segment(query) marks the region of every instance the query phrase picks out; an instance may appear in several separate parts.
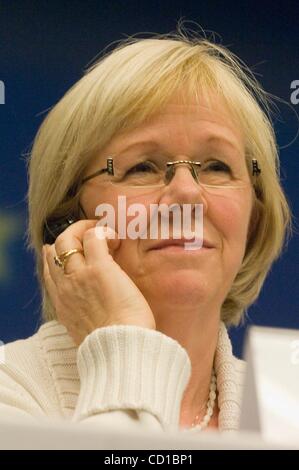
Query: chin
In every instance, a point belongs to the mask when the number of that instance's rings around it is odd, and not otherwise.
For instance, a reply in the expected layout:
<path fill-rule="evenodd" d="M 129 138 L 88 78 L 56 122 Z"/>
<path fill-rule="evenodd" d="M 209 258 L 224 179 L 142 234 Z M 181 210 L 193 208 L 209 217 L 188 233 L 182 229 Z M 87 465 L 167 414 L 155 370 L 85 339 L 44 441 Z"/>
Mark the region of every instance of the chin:
<path fill-rule="evenodd" d="M 155 283 L 159 287 L 156 293 L 160 293 L 160 297 L 166 298 L 168 303 L 179 304 L 191 304 L 202 303 L 214 293 L 215 295 L 215 280 L 209 279 L 199 273 L 194 274 L 189 272 L 180 271 L 169 274 L 170 273 L 164 275 L 160 273 Z"/>

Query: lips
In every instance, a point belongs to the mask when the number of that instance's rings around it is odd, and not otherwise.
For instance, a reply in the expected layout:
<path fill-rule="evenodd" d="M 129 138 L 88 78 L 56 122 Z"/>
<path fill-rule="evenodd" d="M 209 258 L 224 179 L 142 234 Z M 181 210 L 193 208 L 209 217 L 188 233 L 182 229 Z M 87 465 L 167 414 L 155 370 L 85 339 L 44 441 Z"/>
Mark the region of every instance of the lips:
<path fill-rule="evenodd" d="M 180 239 L 167 239 L 158 241 L 156 244 L 149 248 L 149 250 L 157 250 L 172 246 L 178 246 L 185 247 L 186 244 L 192 244 L 196 241 L 194 239 L 190 239 L 182 238 Z M 213 248 L 213 246 L 209 241 L 205 240 L 203 240 L 202 247 L 205 248 Z"/>

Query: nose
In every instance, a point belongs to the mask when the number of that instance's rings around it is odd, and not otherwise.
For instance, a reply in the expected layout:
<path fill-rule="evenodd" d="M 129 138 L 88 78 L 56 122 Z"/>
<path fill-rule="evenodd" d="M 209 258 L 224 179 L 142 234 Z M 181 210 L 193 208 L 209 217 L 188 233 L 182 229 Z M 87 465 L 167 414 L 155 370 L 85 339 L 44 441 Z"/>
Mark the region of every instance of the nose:
<path fill-rule="evenodd" d="M 160 202 L 170 205 L 173 204 L 203 204 L 203 213 L 205 214 L 207 210 L 207 203 L 205 191 L 201 185 L 194 177 L 191 166 L 185 163 L 183 164 L 174 165 L 173 170 L 173 175 L 169 183 L 165 187 Z M 180 157 L 182 160 L 187 158 Z"/>

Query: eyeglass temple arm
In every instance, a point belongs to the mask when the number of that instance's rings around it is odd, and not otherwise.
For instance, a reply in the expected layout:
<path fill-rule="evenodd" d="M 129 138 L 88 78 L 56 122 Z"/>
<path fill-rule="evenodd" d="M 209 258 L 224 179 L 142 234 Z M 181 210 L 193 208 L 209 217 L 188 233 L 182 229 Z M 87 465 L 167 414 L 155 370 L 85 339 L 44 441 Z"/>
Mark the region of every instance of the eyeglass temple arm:
<path fill-rule="evenodd" d="M 110 175 L 114 175 L 113 157 L 110 157 L 108 158 L 107 159 L 107 167 L 103 169 L 98 170 L 90 175 L 84 178 L 83 177 L 82 184 L 97 176 L 102 174 L 106 172 Z"/>
<path fill-rule="evenodd" d="M 259 176 L 260 172 L 261 174 L 261 169 L 259 168 L 258 161 L 256 159 L 252 159 L 252 175 L 255 176 Z"/>

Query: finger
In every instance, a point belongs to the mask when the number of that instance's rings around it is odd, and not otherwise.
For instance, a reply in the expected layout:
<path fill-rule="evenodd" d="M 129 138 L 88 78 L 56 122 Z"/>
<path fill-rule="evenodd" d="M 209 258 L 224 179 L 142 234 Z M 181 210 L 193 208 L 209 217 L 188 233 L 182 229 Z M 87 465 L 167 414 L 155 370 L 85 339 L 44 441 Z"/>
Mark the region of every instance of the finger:
<path fill-rule="evenodd" d="M 57 291 L 56 286 L 51 276 L 48 263 L 46 254 L 47 248 L 43 246 L 43 272 L 44 282 L 46 290 L 47 291 L 53 305 L 54 307 L 56 303 L 56 299 Z"/>
<path fill-rule="evenodd" d="M 55 246 L 54 244 L 52 245 L 44 245 L 45 255 L 49 272 L 49 274 L 52 280 L 56 285 L 60 282 L 61 282 L 64 275 L 64 271 L 62 267 L 58 266 L 55 262 L 55 258 L 57 255 L 55 250 Z"/>
<path fill-rule="evenodd" d="M 108 260 L 110 260 L 114 253 L 119 247 L 121 242 L 119 238 L 117 233 L 112 228 L 108 227 L 97 226 L 96 228 L 90 229 L 85 232 L 83 239 L 83 244 L 85 259 L 87 265 L 92 265 L 96 264 L 103 263 Z"/>
<path fill-rule="evenodd" d="M 83 249 L 83 237 L 85 232 L 96 225 L 97 220 L 81 220 L 76 222 L 70 226 L 61 234 L 57 238 L 55 242 L 55 250 L 58 257 L 64 252 L 76 249 L 80 251 L 73 254 L 68 257 L 65 262 L 64 270 L 61 270 L 66 274 L 70 274 L 77 269 L 85 265 L 85 261 Z"/>

